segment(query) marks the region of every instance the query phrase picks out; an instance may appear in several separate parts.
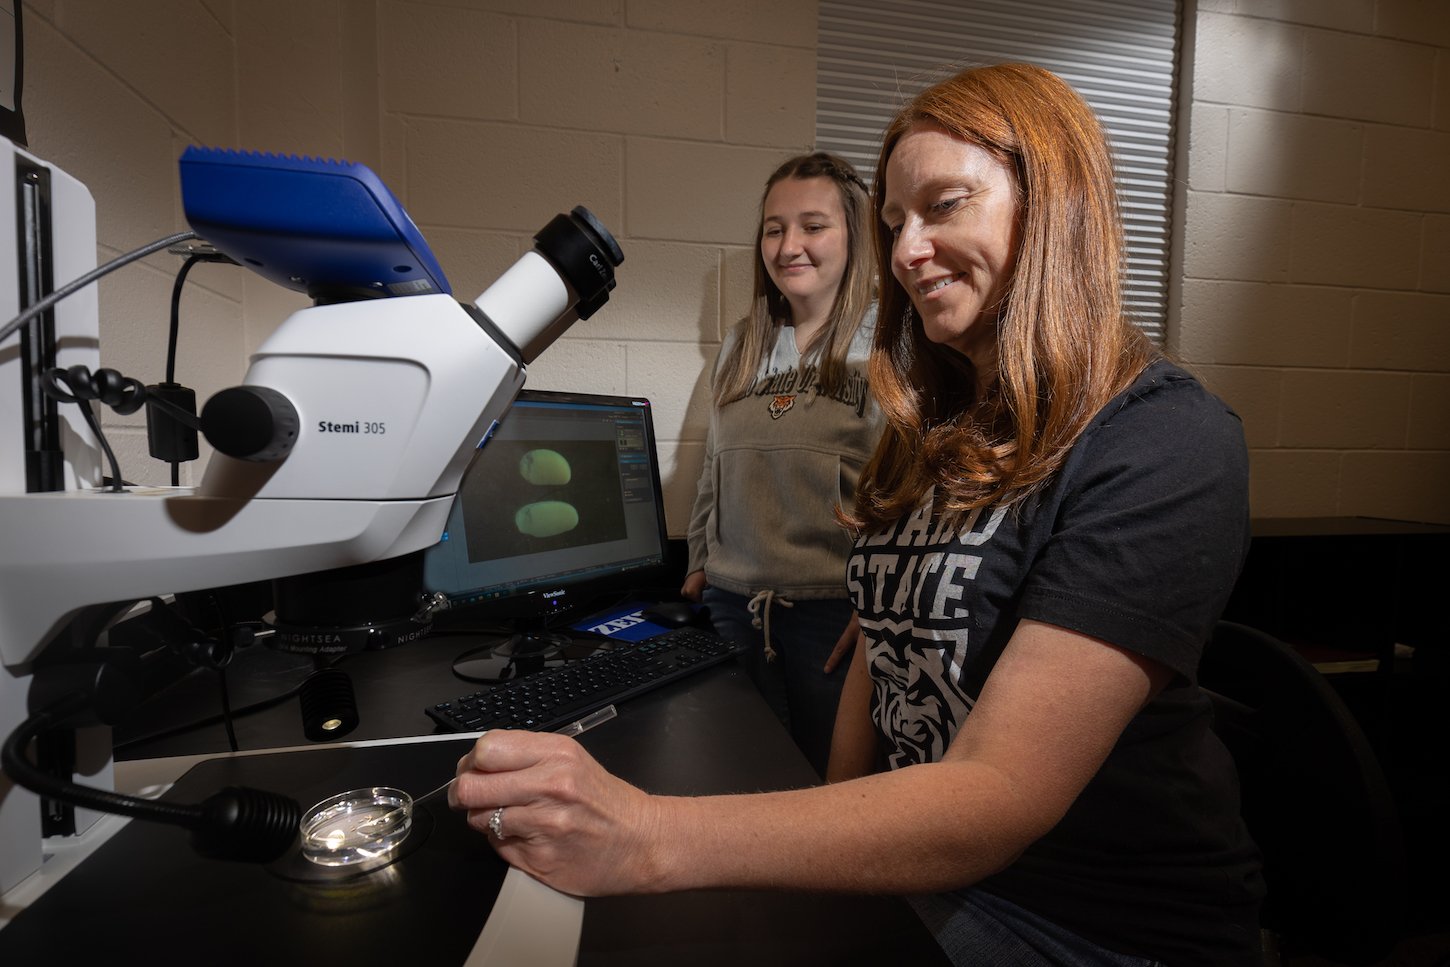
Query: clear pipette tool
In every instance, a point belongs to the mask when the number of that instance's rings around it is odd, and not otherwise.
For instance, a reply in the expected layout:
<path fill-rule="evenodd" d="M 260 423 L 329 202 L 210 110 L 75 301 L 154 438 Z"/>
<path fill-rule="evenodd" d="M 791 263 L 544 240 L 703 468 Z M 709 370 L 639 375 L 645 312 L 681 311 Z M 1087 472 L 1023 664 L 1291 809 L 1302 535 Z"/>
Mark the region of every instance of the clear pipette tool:
<path fill-rule="evenodd" d="M 554 734 L 576 737 L 592 728 L 617 716 L 617 711 L 615 706 L 611 704 L 558 729 L 554 730 Z M 455 779 L 451 778 L 447 782 L 423 796 L 413 801 L 417 804 L 431 799 L 447 790 L 452 784 Z"/>

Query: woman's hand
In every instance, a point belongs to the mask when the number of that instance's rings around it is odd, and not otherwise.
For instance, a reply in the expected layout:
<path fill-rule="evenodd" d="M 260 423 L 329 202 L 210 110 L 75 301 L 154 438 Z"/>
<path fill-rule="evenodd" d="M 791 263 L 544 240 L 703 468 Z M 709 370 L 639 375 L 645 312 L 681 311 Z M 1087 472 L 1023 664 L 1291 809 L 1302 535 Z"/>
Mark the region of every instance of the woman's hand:
<path fill-rule="evenodd" d="M 825 673 L 830 674 L 842 660 L 849 657 L 860 636 L 859 618 L 857 612 L 853 610 L 847 627 L 826 662 L 823 669 Z"/>
<path fill-rule="evenodd" d="M 686 578 L 680 593 L 686 599 L 697 604 L 701 601 L 703 591 L 707 584 L 705 572 L 701 569 L 690 573 Z"/>
<path fill-rule="evenodd" d="M 467 811 L 468 824 L 486 836 L 503 859 L 556 890 L 580 896 L 649 892 L 659 890 L 659 834 L 663 809 L 660 801 L 608 773 L 572 738 L 524 731 L 496 730 L 484 734 L 460 761 L 448 797 L 451 808 Z M 499 806 L 505 807 L 499 823 L 504 839 L 491 835 L 488 823 Z"/>

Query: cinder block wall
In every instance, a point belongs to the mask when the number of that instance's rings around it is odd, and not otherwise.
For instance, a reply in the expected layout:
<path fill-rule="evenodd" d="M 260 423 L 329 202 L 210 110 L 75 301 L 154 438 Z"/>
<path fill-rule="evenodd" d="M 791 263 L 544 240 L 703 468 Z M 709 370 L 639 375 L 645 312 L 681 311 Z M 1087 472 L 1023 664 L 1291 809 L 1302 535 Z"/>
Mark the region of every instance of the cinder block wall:
<path fill-rule="evenodd" d="M 99 262 L 184 228 L 176 160 L 189 143 L 353 158 L 377 166 L 380 158 L 377 64 L 377 22 L 372 1 L 230 0 L 26 0 L 23 6 L 26 56 L 23 99 L 31 151 L 84 181 L 96 199 Z M 243 378 L 248 354 L 283 317 L 308 301 L 233 266 L 199 265 L 191 272 L 182 301 L 177 360 L 177 380 L 196 389 L 199 402 Z M 99 285 L 102 364 L 149 383 L 163 380 L 172 284 L 181 259 L 162 253 L 108 276 Z M 169 482 L 169 467 L 148 457 L 142 413 L 123 418 L 106 409 L 102 418 L 126 479 L 151 485 Z M 203 439 L 201 461 L 182 466 L 182 484 L 196 483 L 211 451 Z"/>
<path fill-rule="evenodd" d="M 647 395 L 655 402 L 671 533 L 683 535 L 702 459 L 707 412 L 704 375 L 725 329 L 747 310 L 751 245 L 761 183 L 776 163 L 813 142 L 816 29 L 815 0 L 152 0 L 26 0 L 26 108 L 31 150 L 83 179 L 97 199 L 101 260 L 183 227 L 175 160 L 188 143 L 348 158 L 374 167 L 398 194 L 433 246 L 459 297 L 471 299 L 533 244 L 530 236 L 557 212 L 587 204 L 615 233 L 627 255 L 610 305 L 574 329 L 530 368 L 530 387 Z M 184 296 L 177 376 L 202 398 L 241 379 L 249 354 L 286 315 L 307 301 L 232 266 L 199 266 Z M 162 379 L 171 282 L 180 260 L 163 254 L 101 283 L 102 362 L 150 383 Z M 129 480 L 163 483 L 168 468 L 146 456 L 143 421 L 108 414 L 105 420 Z M 184 468 L 183 482 L 198 481 L 202 461 Z"/>
<path fill-rule="evenodd" d="M 232 143 L 236 135 L 238 106 L 234 43 L 228 8 L 183 0 L 146 5 L 92 0 L 34 0 L 23 5 L 25 57 L 23 101 L 30 152 L 63 168 L 87 185 L 96 200 L 99 262 L 184 228 L 175 160 L 188 142 Z M 99 285 L 102 364 L 151 384 L 164 378 L 170 291 L 180 259 L 162 253 L 105 278 Z M 244 370 L 243 279 L 233 267 L 197 266 L 183 302 L 176 374 L 204 398 L 239 381 Z M 105 409 L 101 419 L 127 479 L 145 483 L 168 482 L 168 467 L 147 456 L 143 414 L 122 418 Z"/>
<path fill-rule="evenodd" d="M 1244 418 L 1252 460 L 1252 506 L 1256 517 L 1357 515 L 1450 523 L 1450 3 L 1413 0 L 1198 0 L 1182 306 L 1172 344 Z"/>
<path fill-rule="evenodd" d="M 816 4 L 813 0 L 571 0 L 415 3 L 387 0 L 379 6 L 381 25 L 383 171 L 437 251 L 460 297 L 471 298 L 533 244 L 530 237 L 556 213 L 584 203 L 616 234 L 626 254 L 610 303 L 594 317 L 577 325 L 530 367 L 529 387 L 648 396 L 655 405 L 670 532 L 683 537 L 702 461 L 708 415 L 705 371 L 714 359 L 721 335 L 748 307 L 752 267 L 750 252 L 761 185 L 771 170 L 787 156 L 808 149 L 814 140 Z"/>
<path fill-rule="evenodd" d="M 83 179 L 97 197 L 101 259 L 183 227 L 174 161 L 188 142 L 350 158 L 379 169 L 420 223 L 461 296 L 470 299 L 529 246 L 529 236 L 555 212 L 586 203 L 617 233 L 627 252 L 614 301 L 539 359 L 529 378 L 533 387 L 648 394 L 657 404 L 672 533 L 682 534 L 701 460 L 706 413 L 703 375 L 725 328 L 747 308 L 752 224 L 761 181 L 774 163 L 813 141 L 816 4 L 811 0 L 158 0 L 26 0 L 26 110 L 33 151 Z M 1428 0 L 1197 0 L 1182 302 L 1171 336 L 1175 347 L 1244 415 L 1253 457 L 1253 512 L 1259 516 L 1365 515 L 1450 522 L 1450 6 Z M 178 374 L 204 398 L 241 378 L 247 355 L 303 299 L 232 267 L 199 266 L 184 299 Z M 156 256 L 101 283 L 103 362 L 149 382 L 161 379 L 174 257 Z M 106 415 L 128 478 L 162 483 L 166 467 L 147 458 L 140 419 Z M 200 463 L 185 468 L 184 483 L 199 479 Z"/>

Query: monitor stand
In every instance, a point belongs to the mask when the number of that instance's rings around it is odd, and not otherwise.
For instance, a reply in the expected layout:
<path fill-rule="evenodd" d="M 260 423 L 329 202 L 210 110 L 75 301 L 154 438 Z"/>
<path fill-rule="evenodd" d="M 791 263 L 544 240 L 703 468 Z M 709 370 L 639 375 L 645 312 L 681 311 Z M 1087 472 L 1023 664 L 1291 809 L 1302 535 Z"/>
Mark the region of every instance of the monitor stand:
<path fill-rule="evenodd" d="M 514 618 L 514 634 L 490 650 L 493 655 L 500 658 L 512 658 L 520 661 L 534 658 L 547 659 L 561 656 L 565 648 L 573 643 L 569 637 L 548 630 L 545 618 Z"/>
<path fill-rule="evenodd" d="M 565 650 L 574 643 L 568 636 L 549 631 L 543 617 L 514 618 L 514 633 L 509 637 L 489 646 L 471 649 L 454 659 L 453 672 L 457 677 L 473 682 L 494 682 L 524 677 L 542 670 L 550 663 L 558 664 L 566 659 Z"/>

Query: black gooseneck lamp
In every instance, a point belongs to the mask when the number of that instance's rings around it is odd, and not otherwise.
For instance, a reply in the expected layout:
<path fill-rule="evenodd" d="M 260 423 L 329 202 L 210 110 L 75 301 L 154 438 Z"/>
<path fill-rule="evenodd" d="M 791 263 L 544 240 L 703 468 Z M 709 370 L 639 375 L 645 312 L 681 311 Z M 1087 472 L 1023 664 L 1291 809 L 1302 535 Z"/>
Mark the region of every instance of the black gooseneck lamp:
<path fill-rule="evenodd" d="M 116 724 L 140 703 L 140 662 L 129 648 L 97 648 L 93 642 L 66 650 L 63 659 L 35 668 L 28 700 L 31 713 L 6 739 L 0 751 L 0 764 L 11 780 L 41 797 L 103 812 L 189 828 L 192 848 L 202 856 L 218 859 L 264 863 L 280 858 L 297 838 L 303 808 L 295 799 L 276 793 L 244 787 L 227 787 L 195 805 L 150 800 L 81 785 L 43 771 L 29 760 L 27 750 L 33 740 L 56 730 Z M 135 603 L 129 601 L 85 608 L 73 627 L 103 628 L 106 620 Z"/>

